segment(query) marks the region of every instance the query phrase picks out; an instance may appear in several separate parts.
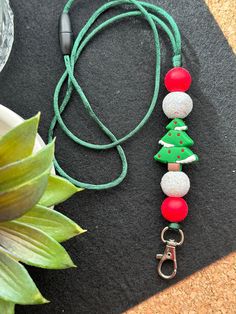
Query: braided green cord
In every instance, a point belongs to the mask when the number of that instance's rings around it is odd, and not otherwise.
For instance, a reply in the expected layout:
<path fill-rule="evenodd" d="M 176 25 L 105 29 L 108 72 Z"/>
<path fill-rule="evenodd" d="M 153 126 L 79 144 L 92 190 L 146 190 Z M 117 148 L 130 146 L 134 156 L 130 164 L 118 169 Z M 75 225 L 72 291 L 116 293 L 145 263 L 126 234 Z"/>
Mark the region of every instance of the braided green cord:
<path fill-rule="evenodd" d="M 64 60 L 66 69 L 59 81 L 56 87 L 54 95 L 54 109 L 55 115 L 52 120 L 49 131 L 49 143 L 53 138 L 54 128 L 58 122 L 65 134 L 75 142 L 85 147 L 96 150 L 103 150 L 112 148 L 116 148 L 121 160 L 122 166 L 122 170 L 119 176 L 114 180 L 110 182 L 102 184 L 92 184 L 78 181 L 67 174 L 61 167 L 55 158 L 54 164 L 57 171 L 61 175 L 77 186 L 82 188 L 99 190 L 111 188 L 122 182 L 126 176 L 127 172 L 128 166 L 124 150 L 120 145 L 138 132 L 145 124 L 151 115 L 155 107 L 159 93 L 160 79 L 160 69 L 161 65 L 160 56 L 160 45 L 157 25 L 162 28 L 170 40 L 173 52 L 173 59 L 172 57 L 173 66 L 181 66 L 181 40 L 180 33 L 176 24 L 172 17 L 163 9 L 152 4 L 135 0 L 112 0 L 99 8 L 90 18 L 77 36 L 70 56 L 68 55 L 64 56 Z M 109 25 L 129 17 L 135 17 L 138 16 L 143 16 L 149 24 L 153 32 L 154 42 L 156 52 L 155 77 L 155 82 L 153 96 L 149 107 L 146 113 L 136 127 L 123 137 L 119 139 L 112 133 L 98 117 L 92 108 L 83 90 L 77 81 L 74 75 L 74 71 L 75 65 L 83 50 L 93 37 Z M 62 114 L 68 104 L 69 104 L 72 93 L 75 89 L 83 103 L 85 108 L 90 116 L 111 141 L 109 144 L 96 144 L 84 141 L 71 132 L 62 119 Z M 92 30 L 90 30 L 94 23 L 99 17 L 102 14 L 108 9 L 125 4 L 130 4 L 134 6 L 136 10 L 129 11 L 115 16 L 102 23 Z M 67 90 L 61 104 L 59 106 L 59 97 L 62 87 L 67 82 Z M 69 0 L 64 8 L 64 13 L 68 13 L 75 0 Z"/>

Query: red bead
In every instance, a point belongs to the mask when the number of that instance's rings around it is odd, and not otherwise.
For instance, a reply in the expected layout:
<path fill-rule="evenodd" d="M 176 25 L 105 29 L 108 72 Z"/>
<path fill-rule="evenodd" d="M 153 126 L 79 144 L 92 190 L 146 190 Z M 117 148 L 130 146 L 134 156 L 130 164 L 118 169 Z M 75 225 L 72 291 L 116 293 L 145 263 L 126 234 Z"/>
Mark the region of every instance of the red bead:
<path fill-rule="evenodd" d="M 179 197 L 167 197 L 163 202 L 161 206 L 161 212 L 163 217 L 167 220 L 171 222 L 179 222 L 185 219 L 188 213 L 188 206 L 186 202 L 183 198 Z"/>
<path fill-rule="evenodd" d="M 191 84 L 192 80 L 190 73 L 184 68 L 180 67 L 175 67 L 168 71 L 165 77 L 164 82 L 166 87 L 169 92 L 181 91 L 184 92 L 188 90 Z"/>

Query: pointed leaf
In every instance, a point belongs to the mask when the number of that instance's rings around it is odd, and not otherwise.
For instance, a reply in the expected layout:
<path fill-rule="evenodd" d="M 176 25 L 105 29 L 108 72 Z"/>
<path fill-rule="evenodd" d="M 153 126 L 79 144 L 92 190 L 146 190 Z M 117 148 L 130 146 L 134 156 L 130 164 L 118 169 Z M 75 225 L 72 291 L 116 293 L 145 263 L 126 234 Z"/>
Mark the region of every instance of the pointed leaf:
<path fill-rule="evenodd" d="M 47 235 L 43 232 L 35 228 L 16 221 L 0 223 L 0 246 L 4 247 L 5 250 L 26 264 L 39 267 L 53 269 L 62 269 L 67 268 L 75 266 L 74 265 L 69 256 L 63 247 L 56 241 Z"/>
<path fill-rule="evenodd" d="M 28 156 L 32 154 L 33 149 L 37 132 L 38 125 L 40 116 L 40 113 L 34 117 L 25 121 L 21 124 L 13 129 L 3 136 L 0 140 L 0 167 L 5 165 L 19 160 Z"/>
<path fill-rule="evenodd" d="M 54 155 L 54 142 L 52 142 L 37 153 L 19 161 L 12 163 L 0 168 L 0 192 L 11 189 L 15 187 L 23 184 L 37 177 L 46 171 L 52 164 L 53 159 Z M 24 146 L 24 144 L 21 145 Z"/>
<path fill-rule="evenodd" d="M 5 301 L 0 299 L 0 313 L 7 314 L 14 314 L 15 312 L 15 305 L 14 303 Z"/>
<path fill-rule="evenodd" d="M 14 303 L 21 304 L 40 304 L 45 303 L 48 301 L 43 298 L 27 271 L 23 266 L 12 258 L 1 249 L 0 250 L 0 298 L 6 301 L 10 301 Z"/>
<path fill-rule="evenodd" d="M 60 203 L 66 200 L 76 193 L 83 190 L 84 189 L 78 188 L 71 183 L 69 181 L 58 176 L 52 176 L 52 174 L 49 178 L 47 188 L 42 198 L 39 202 L 42 205 L 47 206 L 49 207 Z"/>
<path fill-rule="evenodd" d="M 0 192 L 0 221 L 6 221 L 14 219 L 19 217 L 32 208 L 39 200 L 42 196 L 46 188 L 48 180 L 50 169 L 45 172 L 31 181 L 27 182 L 22 185 L 4 192 Z"/>
<path fill-rule="evenodd" d="M 37 205 L 21 217 L 16 221 L 29 225 L 38 229 L 44 232 L 51 237 L 57 241 L 62 242 L 71 238 L 77 235 L 85 232 L 87 230 L 84 230 L 73 221 L 62 214 L 54 210 L 38 205 Z"/>

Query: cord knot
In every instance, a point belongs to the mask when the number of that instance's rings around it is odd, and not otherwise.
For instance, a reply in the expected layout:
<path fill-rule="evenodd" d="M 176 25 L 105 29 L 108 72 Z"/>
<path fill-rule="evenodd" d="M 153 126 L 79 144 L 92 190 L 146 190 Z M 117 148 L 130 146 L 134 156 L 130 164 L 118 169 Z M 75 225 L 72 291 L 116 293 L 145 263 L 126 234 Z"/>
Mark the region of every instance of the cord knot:
<path fill-rule="evenodd" d="M 177 54 L 179 55 L 175 55 L 172 59 L 172 60 L 174 67 L 182 66 L 181 65 L 181 54 Z"/>

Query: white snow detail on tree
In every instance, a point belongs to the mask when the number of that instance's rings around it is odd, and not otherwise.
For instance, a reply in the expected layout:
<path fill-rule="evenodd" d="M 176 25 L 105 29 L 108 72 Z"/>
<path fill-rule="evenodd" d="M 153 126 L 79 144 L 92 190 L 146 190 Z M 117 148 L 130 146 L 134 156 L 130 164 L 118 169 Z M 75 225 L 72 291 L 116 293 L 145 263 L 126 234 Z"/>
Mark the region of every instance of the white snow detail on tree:
<path fill-rule="evenodd" d="M 181 160 L 177 160 L 176 163 L 183 164 L 190 163 L 198 160 L 197 156 L 194 154 L 192 156 L 185 158 L 187 159 Z"/>
<path fill-rule="evenodd" d="M 161 140 L 159 142 L 157 142 L 165 147 L 174 147 L 174 145 L 172 144 L 167 143 Z"/>
<path fill-rule="evenodd" d="M 179 130 L 179 131 L 183 130 L 187 130 L 187 126 L 184 126 L 180 127 L 175 127 L 174 130 Z"/>

